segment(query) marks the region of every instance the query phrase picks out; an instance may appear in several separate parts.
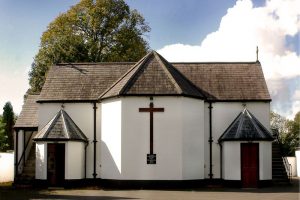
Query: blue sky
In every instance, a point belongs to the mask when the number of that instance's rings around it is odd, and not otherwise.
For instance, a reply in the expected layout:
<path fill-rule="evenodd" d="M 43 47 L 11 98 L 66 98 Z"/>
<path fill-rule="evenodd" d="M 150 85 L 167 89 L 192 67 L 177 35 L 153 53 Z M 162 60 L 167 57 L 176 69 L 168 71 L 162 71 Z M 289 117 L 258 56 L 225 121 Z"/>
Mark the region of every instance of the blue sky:
<path fill-rule="evenodd" d="M 289 20 L 296 15 L 300 15 L 298 10 L 292 11 L 296 4 L 293 0 L 289 0 L 282 4 L 283 0 L 272 1 L 268 4 L 263 0 L 185 0 L 126 0 L 130 7 L 138 10 L 149 24 L 151 31 L 146 37 L 152 49 L 157 50 L 170 61 L 212 61 L 225 60 L 235 61 L 254 60 L 256 45 L 260 46 L 260 55 L 269 89 L 273 99 L 272 108 L 283 115 L 291 117 L 300 107 L 300 82 L 300 70 L 296 66 L 300 63 L 299 52 L 299 24 L 299 16 L 296 22 Z M 28 74 L 33 58 L 38 50 L 41 35 L 51 21 L 61 13 L 66 11 L 80 0 L 28 0 L 24 1 L 18 0 L 0 0 L 0 105 L 1 109 L 6 101 L 11 101 L 16 112 L 20 112 L 24 94 L 28 87 Z M 281 92 L 289 91 L 286 98 L 281 97 Z M 292 65 L 283 71 L 282 65 Z M 243 19 L 241 23 L 238 18 Z M 274 30 L 274 34 L 269 33 Z"/>

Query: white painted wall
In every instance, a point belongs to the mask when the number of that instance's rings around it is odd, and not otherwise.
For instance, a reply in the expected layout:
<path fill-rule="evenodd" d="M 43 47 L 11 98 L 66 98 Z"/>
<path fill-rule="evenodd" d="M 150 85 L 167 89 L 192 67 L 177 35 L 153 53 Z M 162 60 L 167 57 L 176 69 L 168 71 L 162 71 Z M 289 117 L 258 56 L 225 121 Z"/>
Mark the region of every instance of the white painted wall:
<path fill-rule="evenodd" d="M 123 171 L 124 173 L 122 179 L 151 180 L 178 180 L 182 179 L 182 102 L 182 98 L 172 98 L 154 97 L 154 107 L 160 107 L 164 108 L 164 112 L 158 112 L 154 113 L 153 122 L 153 150 L 156 155 L 156 165 L 148 164 L 147 163 L 146 155 L 150 153 L 150 114 L 145 112 L 139 112 L 139 108 L 144 108 L 149 107 L 150 99 L 146 97 L 130 97 L 126 98 L 122 98 L 123 107 L 122 108 L 122 117 L 123 121 L 122 128 L 122 157 Z"/>
<path fill-rule="evenodd" d="M 65 179 L 83 179 L 84 177 L 84 152 L 84 143 L 82 142 L 78 142 L 70 141 L 65 143 Z"/>
<path fill-rule="evenodd" d="M 146 97 L 125 97 L 112 100 L 110 99 L 102 102 L 102 135 L 101 148 L 102 174 L 101 178 L 108 179 L 149 180 L 175 180 L 203 178 L 204 165 L 203 150 L 203 112 L 203 101 L 180 97 L 154 97 L 154 107 L 164 107 L 164 112 L 154 113 L 154 152 L 157 156 L 157 164 L 153 165 L 147 164 L 147 154 L 150 153 L 150 126 L 149 113 L 139 112 L 139 108 L 144 107 L 149 107 L 150 100 Z"/>
<path fill-rule="evenodd" d="M 297 173 L 297 176 L 300 177 L 300 148 L 297 148 L 295 152 L 296 158 Z"/>
<path fill-rule="evenodd" d="M 14 178 L 14 152 L 10 152 L 12 153 L 0 153 L 0 183 L 8 182 L 12 182 Z"/>
<path fill-rule="evenodd" d="M 182 98 L 182 110 L 183 114 L 182 118 L 183 122 L 183 130 L 182 135 L 183 141 L 182 146 L 183 150 L 183 179 L 189 179 L 187 180 L 196 179 L 204 179 L 204 103 L 205 102 L 190 98 Z"/>
<path fill-rule="evenodd" d="M 222 161 L 223 162 L 222 175 L 224 180 L 241 180 L 241 143 L 245 143 L 246 142 L 236 141 L 226 141 L 222 143 L 223 150 L 223 154 Z M 254 143 L 259 143 L 259 180 L 271 180 L 272 178 L 272 142 L 270 141 L 260 141 Z"/>
<path fill-rule="evenodd" d="M 272 178 L 272 142 L 268 141 L 260 141 L 259 144 L 259 163 L 260 167 L 259 168 L 260 180 L 271 180 Z"/>
<path fill-rule="evenodd" d="M 35 177 L 36 179 L 45 180 L 47 179 L 47 143 L 42 142 L 38 142 L 37 144 L 36 142 L 36 164 Z"/>
<path fill-rule="evenodd" d="M 102 113 L 101 114 L 102 123 L 101 121 L 101 144 L 100 142 L 101 149 L 101 153 L 100 157 L 101 161 L 101 178 L 119 179 L 121 176 L 121 169 L 122 165 L 121 160 L 121 128 L 122 124 L 121 119 L 121 103 L 122 103 L 120 99 L 115 99 L 108 101 L 102 102 L 101 109 Z"/>
<path fill-rule="evenodd" d="M 94 150 L 93 144 L 94 136 L 94 116 L 93 103 L 64 103 L 64 109 L 76 124 L 79 127 L 89 140 L 89 144 L 87 148 L 87 178 L 93 178 L 93 166 L 94 158 L 93 160 Z M 41 130 L 56 114 L 61 108 L 62 104 L 60 103 L 44 103 L 39 105 L 39 113 L 38 111 L 39 118 L 39 130 Z M 96 163 L 96 172 L 100 177 L 100 148 L 101 132 L 100 121 L 101 105 L 97 104 L 98 109 L 97 110 L 97 134 L 97 138 Z"/>
<path fill-rule="evenodd" d="M 291 167 L 291 175 L 292 177 L 296 177 L 297 175 L 297 166 L 296 157 L 286 157 L 287 160 Z"/>
<path fill-rule="evenodd" d="M 219 138 L 238 115 L 245 108 L 243 104 L 246 104 L 246 108 L 270 131 L 270 119 L 269 115 L 270 111 L 270 103 L 266 102 L 218 102 L 211 105 L 213 106 L 212 113 L 212 133 L 213 137 L 212 154 L 213 174 L 213 178 L 220 178 L 220 148 L 218 142 Z M 209 104 L 205 102 L 204 110 L 205 116 L 204 115 L 205 121 L 205 143 L 204 141 L 205 149 L 205 177 L 209 178 L 208 173 L 209 175 L 209 141 L 208 143 L 209 135 L 209 110 L 208 108 Z"/>
<path fill-rule="evenodd" d="M 224 180 L 241 180 L 241 163 L 240 156 L 241 158 L 240 146 L 240 142 L 228 141 L 223 143 L 222 144 L 222 150 L 223 154 L 222 161 L 223 162 L 222 175 Z"/>
<path fill-rule="evenodd" d="M 14 150 L 16 153 L 16 140 L 18 140 L 18 162 L 21 158 L 24 150 L 24 146 L 25 148 L 28 141 L 29 139 L 30 140 L 29 143 L 26 149 L 25 156 L 24 156 L 19 164 L 18 171 L 18 173 L 22 173 L 23 169 L 23 167 L 24 157 L 26 161 L 28 157 L 31 149 L 32 147 L 33 141 L 32 139 L 36 134 L 38 132 L 34 131 L 33 134 L 32 134 L 32 131 L 28 131 L 20 130 L 19 129 L 18 134 L 17 136 L 15 131 L 15 138 L 14 136 L 15 141 L 14 142 Z M 25 137 L 25 145 L 24 142 L 24 135 Z M 30 139 L 31 133 L 32 135 L 31 139 L 31 141 Z M 15 163 L 15 159 L 14 157 L 14 161 Z"/>

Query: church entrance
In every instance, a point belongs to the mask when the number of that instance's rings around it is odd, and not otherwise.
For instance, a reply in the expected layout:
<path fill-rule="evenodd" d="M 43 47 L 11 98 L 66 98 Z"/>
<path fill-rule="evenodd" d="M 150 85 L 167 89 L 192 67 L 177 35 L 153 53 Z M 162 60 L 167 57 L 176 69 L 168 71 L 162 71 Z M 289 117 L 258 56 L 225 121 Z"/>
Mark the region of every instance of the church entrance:
<path fill-rule="evenodd" d="M 48 143 L 48 149 L 47 147 L 48 152 L 47 163 L 47 178 L 49 185 L 54 186 L 62 186 L 64 182 L 65 174 L 65 144 L 61 144 L 57 143 L 56 144 Z"/>
<path fill-rule="evenodd" d="M 242 187 L 247 188 L 255 188 L 258 186 L 259 172 L 259 144 L 257 143 L 241 143 L 241 171 Z"/>

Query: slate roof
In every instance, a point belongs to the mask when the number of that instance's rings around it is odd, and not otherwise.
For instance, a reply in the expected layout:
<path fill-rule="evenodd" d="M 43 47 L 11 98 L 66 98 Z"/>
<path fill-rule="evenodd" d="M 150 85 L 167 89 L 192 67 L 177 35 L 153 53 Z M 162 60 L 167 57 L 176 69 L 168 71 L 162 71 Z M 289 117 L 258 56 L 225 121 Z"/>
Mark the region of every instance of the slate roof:
<path fill-rule="evenodd" d="M 101 99 L 117 96 L 144 95 L 176 95 L 189 96 L 204 99 L 205 97 L 203 93 L 187 79 L 177 70 L 160 55 L 154 51 L 152 51 L 143 58 L 129 70 L 102 95 L 101 94 Z"/>
<path fill-rule="evenodd" d="M 51 67 L 49 71 L 44 85 L 39 98 L 37 102 L 54 101 L 94 101 L 98 99 L 101 94 L 117 80 L 131 67 L 132 67 L 133 63 L 99 63 L 101 64 L 93 63 L 83 63 L 81 64 L 60 64 L 56 66 Z"/>
<path fill-rule="evenodd" d="M 251 101 L 259 100 L 270 101 L 271 99 L 264 77 L 262 69 L 260 62 L 208 62 L 204 63 L 173 63 L 173 67 L 174 66 L 192 82 L 198 87 L 207 92 L 213 96 L 208 97 L 209 100 L 224 101 L 232 101 L 247 100 Z"/>
<path fill-rule="evenodd" d="M 38 126 L 38 103 L 36 103 L 37 99 L 38 99 L 39 95 L 28 95 L 23 105 L 22 110 L 14 126 L 14 128 L 37 128 Z"/>
<path fill-rule="evenodd" d="M 64 110 L 60 110 L 43 128 L 44 129 L 40 130 L 34 138 L 35 141 L 71 141 L 82 141 L 87 142 L 88 140 L 86 136 L 84 134 L 71 118 Z"/>
<path fill-rule="evenodd" d="M 221 136 L 219 139 L 219 142 L 226 141 L 233 141 L 237 140 L 240 141 L 259 141 L 263 140 L 272 141 L 273 139 L 272 134 L 255 118 L 256 117 L 245 108 L 237 117 L 227 129 Z"/>
<path fill-rule="evenodd" d="M 155 52 L 151 52 L 136 63 L 96 63 L 62 64 L 52 67 L 48 73 L 45 83 L 40 95 L 38 102 L 57 101 L 96 101 L 105 98 L 121 95 L 177 95 L 190 96 L 198 98 L 202 98 L 214 101 L 269 101 L 271 100 L 260 63 L 258 62 L 229 62 L 182 63 L 169 63 L 161 56 Z"/>

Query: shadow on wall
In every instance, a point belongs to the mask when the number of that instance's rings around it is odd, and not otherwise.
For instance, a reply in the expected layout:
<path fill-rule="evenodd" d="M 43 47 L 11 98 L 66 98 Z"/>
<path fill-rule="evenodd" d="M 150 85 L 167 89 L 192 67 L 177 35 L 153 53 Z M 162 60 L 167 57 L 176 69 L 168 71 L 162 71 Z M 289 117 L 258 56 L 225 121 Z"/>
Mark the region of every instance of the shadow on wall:
<path fill-rule="evenodd" d="M 121 170 L 120 172 L 115 161 L 112 155 L 105 142 L 101 141 L 101 178 L 106 179 L 117 179 L 121 178 Z"/>
<path fill-rule="evenodd" d="M 10 182 L 13 181 L 14 177 L 14 153 L 12 152 L 10 153 L 0 153 L 0 183 L 6 182 Z"/>

